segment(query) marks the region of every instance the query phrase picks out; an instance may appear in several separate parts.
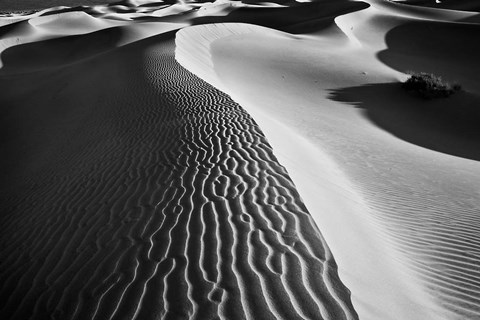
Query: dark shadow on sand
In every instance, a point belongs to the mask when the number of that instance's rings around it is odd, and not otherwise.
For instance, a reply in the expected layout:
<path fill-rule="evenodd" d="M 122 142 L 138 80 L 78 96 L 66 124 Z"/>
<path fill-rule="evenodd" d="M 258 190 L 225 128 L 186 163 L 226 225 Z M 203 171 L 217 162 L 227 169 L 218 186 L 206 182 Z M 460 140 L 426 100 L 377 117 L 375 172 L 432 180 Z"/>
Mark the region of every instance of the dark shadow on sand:
<path fill-rule="evenodd" d="M 0 76 L 5 74 L 14 73 L 30 72 L 61 66 L 95 56 L 95 55 L 106 52 L 116 47 L 123 35 L 123 30 L 117 26 L 97 31 L 88 34 L 67 36 L 30 43 L 22 44 L 11 47 L 3 51 L 0 56 L 4 65 L 0 70 Z"/>
<path fill-rule="evenodd" d="M 434 73 L 448 81 L 459 83 L 468 90 L 476 90 L 480 85 L 478 74 L 480 67 L 480 43 L 479 39 L 480 31 L 480 25 L 463 23 L 452 23 L 428 21 L 416 21 L 399 25 L 388 32 L 384 38 L 388 48 L 378 53 L 377 56 L 384 64 L 401 72 L 406 72 L 410 71 Z"/>
<path fill-rule="evenodd" d="M 408 1 L 401 0 L 400 3 L 404 4 L 424 7 L 428 7 L 438 9 L 442 9 L 455 10 L 475 12 L 476 11 L 480 11 L 480 5 L 478 1 L 466 0 L 444 0 L 440 1 L 434 0 L 406 0 Z"/>
<path fill-rule="evenodd" d="M 289 7 L 269 8 L 240 8 L 231 12 L 226 16 L 209 16 L 194 18 L 193 24 L 221 23 L 228 22 L 247 23 L 259 25 L 295 34 L 313 32 L 320 30 L 332 24 L 337 16 L 357 11 L 368 8 L 369 4 L 361 1 L 357 2 L 325 0 L 327 1 L 303 3 L 292 3 Z"/>
<path fill-rule="evenodd" d="M 194 25 L 199 25 L 215 23 L 247 23 L 267 27 L 294 34 L 307 33 L 318 31 L 332 24 L 337 16 L 364 9 L 370 5 L 361 1 L 355 2 L 347 1 L 326 0 L 319 2 L 305 3 L 289 2 L 287 7 L 260 7 L 256 8 L 252 7 L 231 8 L 232 11 L 225 15 L 213 16 L 204 16 L 192 18 L 196 10 L 191 10 L 180 15 L 184 17 L 186 22 L 190 22 Z M 179 22 L 179 15 L 175 15 L 159 17 L 142 17 L 132 18 L 136 21 L 169 22 Z"/>
<path fill-rule="evenodd" d="M 378 83 L 355 87 L 332 90 L 329 97 L 331 100 L 347 103 L 353 106 L 364 109 L 365 116 L 376 125 L 403 140 L 428 149 L 472 160 L 480 160 L 480 96 L 465 92 L 460 92 L 448 98 L 432 100 L 425 100 L 403 91 L 399 83 Z"/>
<path fill-rule="evenodd" d="M 49 8 L 57 6 L 68 6 L 72 7 L 79 6 L 89 6 L 101 4 L 105 4 L 115 2 L 115 0 L 44 0 L 40 1 L 36 0 L 2 0 L 0 3 L 0 10 L 10 11 L 31 10 L 37 10 Z"/>

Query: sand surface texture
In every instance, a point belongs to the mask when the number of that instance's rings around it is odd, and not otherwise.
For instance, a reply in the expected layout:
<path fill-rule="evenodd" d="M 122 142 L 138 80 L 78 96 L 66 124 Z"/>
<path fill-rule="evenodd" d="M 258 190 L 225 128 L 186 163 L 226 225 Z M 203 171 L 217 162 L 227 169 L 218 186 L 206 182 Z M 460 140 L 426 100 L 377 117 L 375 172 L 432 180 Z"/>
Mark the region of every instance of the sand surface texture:
<path fill-rule="evenodd" d="M 478 13 L 417 7 L 378 1 L 344 3 L 343 15 L 338 15 L 339 1 L 322 1 L 308 6 L 319 5 L 317 24 L 299 24 L 270 28 L 271 22 L 264 22 L 262 26 L 236 23 L 195 26 L 183 29 L 177 35 L 177 59 L 189 69 L 228 93 L 252 115 L 265 133 L 281 163 L 285 165 L 333 252 L 343 281 L 352 292 L 353 305 L 362 319 L 476 319 L 480 317 L 480 237 L 480 170 L 479 161 L 480 131 L 477 125 L 479 119 L 480 83 L 477 77 L 480 27 L 476 21 Z M 399 84 L 409 70 L 431 72 L 462 84 L 464 90 L 449 99 L 424 101 L 401 91 Z"/>
<path fill-rule="evenodd" d="M 3 67 L 0 72 L 2 116 L 2 185 L 1 319 L 356 319 L 348 291 L 339 280 L 332 255 L 284 168 L 279 164 L 262 132 L 250 116 L 226 95 L 184 69 L 174 59 L 174 32 L 161 32 L 171 24 L 148 25 L 148 31 L 161 34 L 131 43 L 135 39 L 150 36 L 141 26 L 116 26 L 81 11 L 35 18 L 8 26 L 10 34 L 28 43 L 11 46 L 2 53 Z M 53 32 L 69 32 L 77 34 L 35 41 L 35 37 L 52 37 Z"/>
<path fill-rule="evenodd" d="M 238 1 L 192 2 L 129 0 L 106 5 L 62 6 L 20 13 L 3 13 L 0 19 L 0 319 L 356 319 L 375 320 L 480 319 L 480 76 L 480 12 L 475 0 L 444 1 L 322 0 L 310 2 L 277 1 L 271 2 Z M 407 71 L 431 72 L 462 85 L 462 90 L 448 99 L 422 100 L 401 90 Z"/>

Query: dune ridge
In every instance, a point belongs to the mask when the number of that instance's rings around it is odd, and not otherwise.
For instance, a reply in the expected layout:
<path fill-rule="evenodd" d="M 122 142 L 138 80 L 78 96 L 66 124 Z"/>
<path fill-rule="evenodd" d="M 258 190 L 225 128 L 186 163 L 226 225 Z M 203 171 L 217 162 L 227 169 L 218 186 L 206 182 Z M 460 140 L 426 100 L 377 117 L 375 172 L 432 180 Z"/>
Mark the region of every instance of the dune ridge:
<path fill-rule="evenodd" d="M 330 251 L 284 168 L 280 165 L 266 139 L 252 118 L 227 96 L 182 68 L 174 59 L 174 31 L 121 45 L 121 40 L 99 54 L 87 54 L 80 59 L 66 55 L 63 63 L 49 65 L 27 72 L 15 57 L 21 57 L 31 51 L 55 48 L 58 55 L 69 48 L 69 37 L 17 45 L 2 52 L 4 66 L 0 71 L 0 85 L 9 90 L 0 97 L 2 108 L 2 129 L 8 134 L 2 144 L 2 182 L 0 280 L 3 284 L 1 290 L 0 314 L 3 319 L 53 318 L 64 319 L 258 319 L 358 319 L 349 299 L 349 292 L 338 277 L 336 264 Z M 85 39 L 97 36 L 90 32 Z"/>
<path fill-rule="evenodd" d="M 478 133 L 464 116 L 478 120 L 478 115 L 470 107 L 478 94 L 477 80 L 471 73 L 474 58 L 479 49 L 473 37 L 478 26 L 475 22 L 466 22 L 474 13 L 411 7 L 378 1 L 370 1 L 370 8 L 336 17 L 334 25 L 326 26 L 312 35 L 295 36 L 251 25 L 222 24 L 188 27 L 177 34 L 177 59 L 186 67 L 228 93 L 255 117 L 271 142 L 280 160 L 288 169 L 306 203 L 324 234 L 339 264 L 340 275 L 352 292 L 352 301 L 361 319 L 475 319 L 479 317 L 478 246 L 478 180 L 479 169 L 475 149 L 478 144 Z M 406 65 L 440 74 L 465 84 L 465 92 L 451 100 L 443 100 L 428 107 L 422 106 L 422 102 L 403 94 L 394 82 L 405 78 Z M 334 192 L 338 199 L 348 199 L 352 204 L 351 212 L 344 208 L 343 220 L 324 217 L 321 212 L 337 211 L 335 205 L 321 204 L 320 198 L 312 189 L 322 192 L 332 187 L 310 181 L 309 176 L 329 177 L 318 164 L 317 171 L 303 167 L 304 162 L 319 163 L 315 158 L 331 159 L 339 167 L 348 182 L 336 177 L 328 178 L 330 183 L 351 184 L 353 189 Z M 361 215 L 367 223 L 362 227 L 370 232 L 372 238 L 357 233 L 354 215 Z M 304 140 L 314 152 L 303 152 L 296 146 Z M 403 33 L 392 42 L 394 32 L 403 28 L 416 31 Z M 442 46 L 444 37 L 459 44 L 449 47 Z M 376 243 L 374 253 L 366 248 L 370 240 Z M 385 286 L 373 284 L 385 275 Z M 191 57 L 192 48 L 203 54 Z M 352 247 L 367 253 L 362 258 Z M 340 224 L 345 233 L 335 234 Z M 295 157 L 296 152 L 305 156 L 300 160 Z M 295 142 L 285 142 L 287 135 Z M 387 261 L 379 264 L 378 256 Z M 465 45 L 469 50 L 456 50 Z M 466 57 L 455 59 L 461 52 Z M 379 274 L 368 272 L 373 267 Z"/>

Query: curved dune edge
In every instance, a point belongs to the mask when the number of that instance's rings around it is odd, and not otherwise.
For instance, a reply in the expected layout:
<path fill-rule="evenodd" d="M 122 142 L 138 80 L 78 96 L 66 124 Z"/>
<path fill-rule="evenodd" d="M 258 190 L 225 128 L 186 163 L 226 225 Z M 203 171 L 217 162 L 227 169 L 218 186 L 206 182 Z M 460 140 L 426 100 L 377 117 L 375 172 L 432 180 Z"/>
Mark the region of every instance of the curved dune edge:
<path fill-rule="evenodd" d="M 67 36 L 51 32 L 56 23 L 64 24 L 61 16 L 17 25 L 7 31 L 31 41 L 6 48 L 2 53 L 4 65 L 0 70 L 2 118 L 1 128 L 8 133 L 0 146 L 6 156 L 0 159 L 2 174 L 1 194 L 0 313 L 1 319 L 215 319 L 359 319 L 350 301 L 350 292 L 339 279 L 335 260 L 286 171 L 278 162 L 264 135 L 251 117 L 226 95 L 181 67 L 174 59 L 174 30 L 184 22 L 110 26 L 93 31 L 85 14 L 75 14 L 80 20 Z M 32 58 L 31 65 L 22 65 L 23 58 L 37 53 L 40 62 Z M 87 45 L 97 44 L 92 52 Z M 71 50 L 73 43 L 81 50 Z"/>
<path fill-rule="evenodd" d="M 189 24 L 182 22 L 147 22 L 140 24 L 132 24 L 128 22 L 95 18 L 82 11 L 76 11 L 52 15 L 42 16 L 36 16 L 30 19 L 23 19 L 9 26 L 4 27 L 5 29 L 0 40 L 0 66 L 3 74 L 12 73 L 31 72 L 74 63 L 145 38 L 167 32 L 179 29 Z M 23 45 L 27 45 L 19 50 L 16 49 Z"/>
<path fill-rule="evenodd" d="M 368 214 L 369 209 L 343 172 L 323 150 L 306 139 L 277 115 L 262 109 L 263 99 L 256 94 L 254 98 L 246 98 L 250 93 L 240 91 L 215 72 L 211 45 L 230 37 L 236 42 L 235 35 L 241 34 L 243 39 L 252 36 L 251 44 L 271 41 L 268 46 L 272 46 L 272 39 L 288 39 L 292 37 L 275 30 L 246 24 L 218 24 L 185 28 L 176 34 L 176 59 L 186 68 L 229 94 L 247 110 L 259 124 L 271 143 L 279 160 L 288 170 L 315 220 L 325 235 L 339 265 L 340 276 L 352 293 L 352 302 L 361 319 L 417 319 L 429 318 L 429 308 L 435 309 L 433 303 L 424 297 L 421 288 L 416 287 L 415 280 L 405 281 L 406 274 L 401 270 L 402 266 L 392 262 L 395 253 L 378 241 L 378 230 Z M 271 59 L 271 56 L 254 56 L 260 59 Z M 242 46 L 245 51 L 252 50 L 251 46 Z M 358 47 L 354 40 L 347 45 Z M 274 97 L 277 106 L 282 103 Z M 196 52 L 195 57 L 191 56 L 190 52 Z M 280 107 L 277 112 L 283 112 Z M 237 46 L 236 50 L 243 50 Z M 261 62 L 256 67 L 262 66 Z M 226 46 L 233 44 L 229 42 Z"/>
<path fill-rule="evenodd" d="M 236 24 L 197 26 L 181 30 L 177 36 L 177 60 L 184 66 L 228 93 L 250 113 L 262 127 L 282 163 L 286 166 L 327 240 L 338 262 L 341 278 L 352 291 L 352 300 L 361 319 L 476 319 L 479 315 L 479 294 L 478 270 L 473 266 L 479 262 L 477 228 L 479 222 L 471 209 L 480 206 L 475 194 L 478 184 L 474 177 L 480 170 L 476 162 L 453 157 L 408 144 L 372 125 L 362 111 L 344 107 L 348 102 L 357 106 L 354 93 L 338 94 L 343 88 L 361 86 L 367 83 L 383 83 L 375 90 L 366 91 L 365 95 L 379 95 L 377 103 L 389 100 L 416 104 L 400 95 L 388 83 L 405 77 L 378 60 L 375 53 L 389 48 L 383 37 L 392 29 L 414 20 L 450 22 L 472 15 L 468 13 L 411 9 L 392 4 L 378 6 L 375 0 L 370 9 L 335 18 L 337 25 L 311 36 L 294 36 L 256 26 Z M 316 212 L 339 212 L 343 217 L 321 217 Z M 357 230 L 355 215 L 362 216 L 363 234 Z M 312 173 L 304 163 L 310 163 L 319 170 Z M 322 183 L 312 181 L 315 172 Z M 467 85 L 475 80 L 465 75 Z M 446 189 L 443 185 L 454 185 L 455 189 Z M 193 58 L 189 52 L 201 52 Z M 321 194 L 330 196 L 326 202 Z M 450 204 L 447 199 L 459 199 Z M 305 150 L 316 150 L 309 154 Z"/>

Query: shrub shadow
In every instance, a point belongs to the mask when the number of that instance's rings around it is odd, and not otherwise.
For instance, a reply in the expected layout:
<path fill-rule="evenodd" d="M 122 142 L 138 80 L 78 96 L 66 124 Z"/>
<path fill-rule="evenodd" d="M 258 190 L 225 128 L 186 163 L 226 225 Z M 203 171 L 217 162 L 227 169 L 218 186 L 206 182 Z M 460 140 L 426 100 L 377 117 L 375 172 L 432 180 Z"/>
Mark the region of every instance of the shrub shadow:
<path fill-rule="evenodd" d="M 400 25 L 388 31 L 385 37 L 387 49 L 376 54 L 380 61 L 392 68 L 401 72 L 409 72 L 407 71 L 433 73 L 447 80 L 460 83 L 464 87 L 471 90 L 478 88 L 480 84 L 478 73 L 480 69 L 480 43 L 477 38 L 480 33 L 480 25 L 464 23 L 450 23 L 431 21 L 416 21 Z"/>
<path fill-rule="evenodd" d="M 352 87 L 332 90 L 329 97 L 332 100 L 347 103 L 356 107 L 364 109 L 364 114 L 371 122 L 395 136 L 410 143 L 432 150 L 472 160 L 480 161 L 480 96 L 462 91 L 448 98 L 426 100 L 402 90 L 400 83 L 379 83 L 356 87 Z"/>

